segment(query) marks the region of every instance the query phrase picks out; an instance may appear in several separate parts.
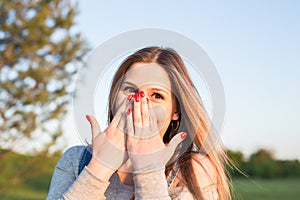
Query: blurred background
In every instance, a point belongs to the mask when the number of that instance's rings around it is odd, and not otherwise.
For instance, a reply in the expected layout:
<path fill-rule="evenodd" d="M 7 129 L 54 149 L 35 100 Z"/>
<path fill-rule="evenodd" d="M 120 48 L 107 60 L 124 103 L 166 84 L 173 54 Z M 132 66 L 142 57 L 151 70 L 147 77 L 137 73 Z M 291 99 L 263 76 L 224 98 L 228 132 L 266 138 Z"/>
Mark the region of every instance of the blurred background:
<path fill-rule="evenodd" d="M 84 1 L 66 0 L 0 0 L 0 186 L 0 199 L 45 199 L 55 165 L 65 149 L 73 145 L 84 144 L 76 131 L 72 115 L 72 97 L 77 72 L 83 64 L 84 59 L 92 49 L 114 36 L 127 31 L 142 28 L 158 28 L 172 30 L 182 34 L 197 42 L 213 60 L 223 82 L 226 98 L 226 117 L 223 128 L 220 134 L 229 156 L 240 170 L 228 168 L 233 178 L 234 199 L 298 199 L 300 194 L 300 127 L 298 121 L 300 117 L 300 36 L 300 2 L 295 0 L 279 1 L 202 1 L 135 1 L 102 1 L 88 0 Z"/>

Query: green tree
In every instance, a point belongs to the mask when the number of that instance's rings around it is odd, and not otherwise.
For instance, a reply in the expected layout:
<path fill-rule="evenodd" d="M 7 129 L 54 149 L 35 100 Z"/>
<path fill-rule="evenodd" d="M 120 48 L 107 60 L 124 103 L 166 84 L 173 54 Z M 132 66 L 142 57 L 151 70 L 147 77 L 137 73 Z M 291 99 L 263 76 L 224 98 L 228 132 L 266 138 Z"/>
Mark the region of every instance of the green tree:
<path fill-rule="evenodd" d="M 0 147 L 8 149 L 13 149 L 21 145 L 31 145 L 30 142 L 43 139 L 45 142 L 44 150 L 52 144 L 61 134 L 61 122 L 65 115 L 67 110 L 67 106 L 71 100 L 72 84 L 75 78 L 75 74 L 82 63 L 82 58 L 87 51 L 87 46 L 76 27 L 75 18 L 78 14 L 77 9 L 77 4 L 69 0 L 0 0 L 0 133 Z"/>
<path fill-rule="evenodd" d="M 245 165 L 244 154 L 240 151 L 235 151 L 227 149 L 227 155 L 231 162 L 231 165 L 227 166 L 228 171 L 230 172 L 231 176 L 235 177 L 244 176 L 244 172 L 243 170 Z"/>
<path fill-rule="evenodd" d="M 256 177 L 265 178 L 272 178 L 276 177 L 278 171 L 276 161 L 274 160 L 272 152 L 265 149 L 259 149 L 259 150 L 251 155 L 249 160 L 247 164 L 247 173 L 252 176 Z"/>
<path fill-rule="evenodd" d="M 299 160 L 278 160 L 277 163 L 278 167 L 279 165 L 278 176 L 280 177 L 289 178 L 293 178 L 300 177 L 300 164 Z"/>

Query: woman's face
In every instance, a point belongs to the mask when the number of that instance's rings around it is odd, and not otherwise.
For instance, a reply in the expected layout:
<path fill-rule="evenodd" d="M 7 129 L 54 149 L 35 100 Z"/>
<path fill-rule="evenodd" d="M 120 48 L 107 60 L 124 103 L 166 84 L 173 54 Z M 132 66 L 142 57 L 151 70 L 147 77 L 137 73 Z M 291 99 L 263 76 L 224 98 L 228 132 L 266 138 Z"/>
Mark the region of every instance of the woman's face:
<path fill-rule="evenodd" d="M 159 64 L 155 63 L 134 63 L 129 69 L 126 73 L 122 84 L 120 90 L 117 95 L 116 103 L 117 109 L 122 101 L 130 95 L 133 95 L 137 92 L 143 91 L 145 94 L 144 98 L 148 98 L 152 102 L 153 108 L 157 118 L 157 124 L 159 129 L 159 133 L 162 138 L 172 120 L 178 120 L 178 112 L 175 97 L 171 90 L 171 83 L 169 77 L 167 73 Z"/>

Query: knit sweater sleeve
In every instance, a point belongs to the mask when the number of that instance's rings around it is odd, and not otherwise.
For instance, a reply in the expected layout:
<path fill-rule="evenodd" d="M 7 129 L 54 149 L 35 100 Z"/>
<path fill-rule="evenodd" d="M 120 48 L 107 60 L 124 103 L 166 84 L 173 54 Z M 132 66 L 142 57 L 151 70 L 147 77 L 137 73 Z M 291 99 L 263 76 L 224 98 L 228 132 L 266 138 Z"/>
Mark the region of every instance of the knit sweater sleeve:
<path fill-rule="evenodd" d="M 73 200 L 94 199 L 106 199 L 104 195 L 104 194 L 106 190 L 109 185 L 109 182 L 105 182 L 97 178 L 89 171 L 87 167 L 86 166 L 78 178 L 74 183 L 63 196 L 65 200 Z"/>
<path fill-rule="evenodd" d="M 192 194 L 190 192 L 186 187 L 180 187 L 172 188 L 168 193 L 168 187 L 165 175 L 164 170 L 158 170 L 160 171 L 155 171 L 147 173 L 143 173 L 134 175 L 135 193 L 135 199 L 138 200 L 142 199 L 145 200 L 171 200 L 190 200 L 194 199 Z M 218 195 L 216 187 L 209 187 L 207 188 L 202 188 L 202 198 L 205 200 L 218 200 Z"/>
<path fill-rule="evenodd" d="M 170 200 L 171 199 L 168 193 L 168 187 L 166 177 L 163 169 L 155 171 L 146 173 L 144 173 L 134 174 L 133 179 L 134 177 L 135 193 L 135 198 L 136 200 L 145 199 Z"/>

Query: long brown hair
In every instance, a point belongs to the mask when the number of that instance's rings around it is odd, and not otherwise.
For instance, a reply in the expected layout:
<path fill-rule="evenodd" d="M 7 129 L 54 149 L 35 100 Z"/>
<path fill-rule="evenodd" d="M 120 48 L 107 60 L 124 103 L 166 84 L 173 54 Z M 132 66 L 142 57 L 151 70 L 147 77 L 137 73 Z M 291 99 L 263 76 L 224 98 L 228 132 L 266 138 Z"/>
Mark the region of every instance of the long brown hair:
<path fill-rule="evenodd" d="M 179 166 L 183 184 L 189 189 L 195 199 L 201 199 L 202 194 L 201 190 L 196 182 L 196 175 L 193 170 L 192 165 L 192 156 L 194 151 L 192 149 L 196 146 L 200 153 L 209 159 L 216 172 L 217 180 L 217 188 L 219 199 L 224 200 L 230 199 L 229 181 L 225 172 L 225 165 L 227 162 L 227 158 L 222 146 L 218 138 L 214 136 L 211 122 L 210 122 L 200 97 L 189 75 L 186 67 L 183 61 L 176 51 L 170 48 L 152 47 L 147 47 L 138 51 L 126 58 L 117 71 L 113 79 L 109 97 L 108 118 L 110 123 L 113 117 L 113 107 L 116 99 L 116 95 L 119 90 L 122 83 L 122 79 L 125 74 L 134 63 L 156 63 L 165 69 L 171 81 L 172 91 L 176 97 L 176 100 L 180 108 L 179 128 L 173 129 L 173 120 L 164 136 L 164 142 L 167 143 L 171 140 L 174 135 L 182 131 L 187 132 L 189 136 L 184 141 L 181 146 L 180 153 L 176 159 Z M 166 165 L 166 176 L 170 171 L 174 164 L 174 163 Z"/>

